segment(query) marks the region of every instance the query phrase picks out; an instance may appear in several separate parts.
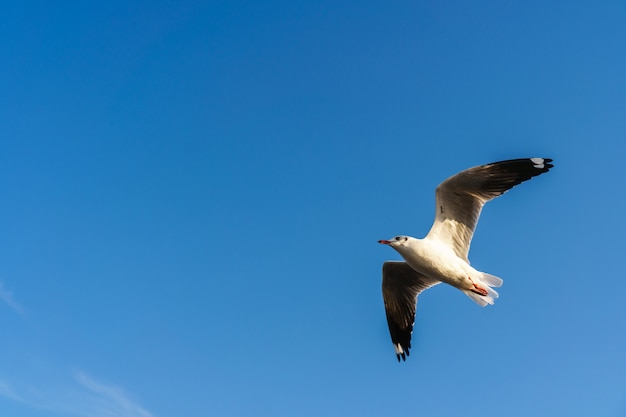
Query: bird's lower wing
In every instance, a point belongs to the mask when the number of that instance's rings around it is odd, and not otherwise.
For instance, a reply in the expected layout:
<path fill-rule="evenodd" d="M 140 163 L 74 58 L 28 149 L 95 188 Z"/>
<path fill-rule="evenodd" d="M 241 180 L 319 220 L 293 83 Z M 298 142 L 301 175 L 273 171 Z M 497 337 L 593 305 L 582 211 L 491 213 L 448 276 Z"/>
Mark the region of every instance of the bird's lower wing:
<path fill-rule="evenodd" d="M 405 262 L 388 261 L 383 264 L 383 273 L 382 290 L 389 330 L 398 360 L 405 360 L 409 353 L 412 332 L 413 328 L 418 294 L 430 287 L 441 282 L 416 272 Z"/>

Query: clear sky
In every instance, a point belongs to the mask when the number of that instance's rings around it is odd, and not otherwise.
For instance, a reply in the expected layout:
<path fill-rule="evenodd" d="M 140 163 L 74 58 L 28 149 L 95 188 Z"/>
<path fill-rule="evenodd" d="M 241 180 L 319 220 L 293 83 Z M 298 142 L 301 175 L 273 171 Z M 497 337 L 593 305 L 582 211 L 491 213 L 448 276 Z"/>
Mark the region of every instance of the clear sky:
<path fill-rule="evenodd" d="M 154 1 L 54 2 L 25 0 L 4 3 L 0 9 L 0 330 L 0 415 L 6 417 L 407 416 L 626 416 L 625 246 L 626 224 L 626 7 L 625 1 L 291 1 Z M 435 186 L 448 176 L 473 165 L 519 157 L 553 157 L 555 168 L 486 205 L 469 255 L 474 267 L 505 279 L 495 306 L 480 308 L 458 290 L 441 285 L 420 296 L 410 359 L 397 364 L 387 328 L 381 293 L 381 264 L 400 255 L 376 241 L 404 233 L 422 238 L 433 222 Z"/>

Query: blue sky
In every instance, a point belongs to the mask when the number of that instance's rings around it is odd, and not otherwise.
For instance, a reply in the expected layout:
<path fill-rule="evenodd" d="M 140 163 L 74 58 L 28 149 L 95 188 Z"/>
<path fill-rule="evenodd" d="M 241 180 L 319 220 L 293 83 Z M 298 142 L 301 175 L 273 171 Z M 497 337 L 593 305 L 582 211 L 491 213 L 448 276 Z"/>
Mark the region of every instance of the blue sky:
<path fill-rule="evenodd" d="M 15 417 L 395 416 L 626 416 L 626 344 L 623 271 L 626 200 L 626 3 L 622 1 L 337 2 L 181 1 L 38 2 L 29 0 L 2 5 L 0 32 L 0 175 L 1 181 L 0 238 L 0 415 Z M 474 267 L 505 279 L 497 304 L 481 309 L 456 289 L 439 285 L 420 296 L 410 360 L 397 364 L 388 333 L 381 294 L 381 264 L 399 255 L 375 242 L 401 233 L 422 237 L 433 223 L 435 186 L 448 176 L 471 166 L 504 159 L 539 156 L 554 158 L 556 168 L 486 205 L 469 255 Z"/>

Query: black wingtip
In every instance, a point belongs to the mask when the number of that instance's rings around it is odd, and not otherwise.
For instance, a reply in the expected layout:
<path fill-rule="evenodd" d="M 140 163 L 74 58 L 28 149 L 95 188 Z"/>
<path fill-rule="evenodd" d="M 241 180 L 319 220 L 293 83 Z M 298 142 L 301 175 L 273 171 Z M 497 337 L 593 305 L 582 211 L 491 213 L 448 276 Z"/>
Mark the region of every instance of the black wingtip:
<path fill-rule="evenodd" d="M 401 358 L 403 360 L 401 361 L 406 361 L 406 357 L 410 355 L 408 349 L 404 349 L 401 353 L 397 353 L 396 356 L 399 363 L 400 361 Z"/>
<path fill-rule="evenodd" d="M 544 160 L 544 164 L 547 169 L 550 169 L 554 167 L 553 163 L 552 165 L 553 159 L 551 158 L 543 158 Z"/>

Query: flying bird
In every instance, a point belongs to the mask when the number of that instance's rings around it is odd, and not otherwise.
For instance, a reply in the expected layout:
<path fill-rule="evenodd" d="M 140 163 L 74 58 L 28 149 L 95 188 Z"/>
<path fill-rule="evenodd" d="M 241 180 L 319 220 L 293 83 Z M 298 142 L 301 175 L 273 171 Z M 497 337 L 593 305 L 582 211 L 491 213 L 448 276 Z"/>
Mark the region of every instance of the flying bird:
<path fill-rule="evenodd" d="M 389 330 L 398 361 L 405 360 L 409 353 L 418 294 L 434 285 L 444 282 L 461 290 L 480 306 L 492 305 L 499 294 L 492 287 L 500 287 L 503 282 L 501 278 L 477 270 L 470 266 L 468 254 L 472 237 L 484 204 L 523 182 L 548 171 L 553 167 L 551 158 L 526 158 L 496 162 L 467 169 L 443 181 L 436 189 L 436 210 L 434 223 L 424 239 L 401 235 L 388 240 L 379 240 L 379 243 L 390 246 L 400 254 L 405 261 L 388 261 L 383 264 L 382 290 Z"/>

